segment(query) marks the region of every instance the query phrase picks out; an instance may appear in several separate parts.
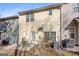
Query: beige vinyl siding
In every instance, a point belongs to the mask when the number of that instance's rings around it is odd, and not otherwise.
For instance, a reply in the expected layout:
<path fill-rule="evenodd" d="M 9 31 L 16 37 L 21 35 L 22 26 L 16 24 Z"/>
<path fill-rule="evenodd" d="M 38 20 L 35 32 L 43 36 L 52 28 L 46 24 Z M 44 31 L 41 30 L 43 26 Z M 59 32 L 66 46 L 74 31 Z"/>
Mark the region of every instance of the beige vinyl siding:
<path fill-rule="evenodd" d="M 23 37 L 27 38 L 28 35 L 25 33 L 33 31 L 36 32 L 36 39 L 34 40 L 38 40 L 41 41 L 41 39 L 39 39 L 39 36 L 41 36 L 41 38 L 44 38 L 44 31 L 55 31 L 56 33 L 56 37 L 57 41 L 56 39 L 57 42 L 60 38 L 60 9 L 52 9 L 52 15 L 49 15 L 49 10 L 42 11 L 36 12 L 34 14 L 34 22 L 26 22 L 26 15 L 20 15 L 19 20 L 19 38 L 21 42 L 22 38 Z M 38 28 L 41 26 L 44 25 L 44 29 L 43 32 L 39 32 L 37 33 Z M 27 40 L 29 40 L 28 38 Z M 37 43 L 37 42 L 36 41 L 36 43 Z"/>

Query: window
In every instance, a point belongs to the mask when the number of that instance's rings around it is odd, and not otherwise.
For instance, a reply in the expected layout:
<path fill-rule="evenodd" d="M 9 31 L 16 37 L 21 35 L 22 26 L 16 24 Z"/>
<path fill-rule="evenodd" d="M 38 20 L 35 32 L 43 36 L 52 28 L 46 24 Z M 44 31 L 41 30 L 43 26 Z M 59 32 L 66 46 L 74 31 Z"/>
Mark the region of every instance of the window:
<path fill-rule="evenodd" d="M 31 13 L 30 16 L 30 20 L 33 21 L 34 21 L 34 13 Z"/>
<path fill-rule="evenodd" d="M 71 39 L 74 39 L 74 33 L 70 33 L 70 35 L 69 35 Z"/>
<path fill-rule="evenodd" d="M 16 23 L 16 19 L 13 19 L 11 20 L 13 25 L 17 24 Z"/>
<path fill-rule="evenodd" d="M 75 5 L 74 8 L 74 12 L 79 12 L 79 3 Z"/>
<path fill-rule="evenodd" d="M 35 42 L 35 32 L 32 31 L 31 33 L 32 35 L 32 41 Z"/>
<path fill-rule="evenodd" d="M 77 3 L 77 6 L 79 6 L 79 3 Z"/>
<path fill-rule="evenodd" d="M 56 32 L 50 32 L 50 36 L 53 41 L 57 40 L 56 39 Z"/>
<path fill-rule="evenodd" d="M 47 38 L 54 41 L 56 40 L 56 32 L 44 32 L 45 39 L 46 38 Z"/>
<path fill-rule="evenodd" d="M 49 38 L 49 32 L 45 32 L 44 34 L 45 38 Z"/>
<path fill-rule="evenodd" d="M 74 12 L 79 12 L 79 7 L 74 7 Z"/>
<path fill-rule="evenodd" d="M 74 28 L 69 28 L 69 32 L 74 33 Z"/>
<path fill-rule="evenodd" d="M 26 22 L 29 22 L 34 21 L 34 13 L 30 13 L 26 15 Z"/>
<path fill-rule="evenodd" d="M 49 15 L 52 15 L 52 10 L 49 10 Z"/>
<path fill-rule="evenodd" d="M 29 22 L 29 14 L 27 14 L 26 17 L 26 22 Z"/>
<path fill-rule="evenodd" d="M 74 39 L 75 34 L 74 36 L 75 32 L 73 27 L 72 27 L 70 28 L 69 29 L 69 33 L 70 31 L 69 37 L 72 39 Z"/>

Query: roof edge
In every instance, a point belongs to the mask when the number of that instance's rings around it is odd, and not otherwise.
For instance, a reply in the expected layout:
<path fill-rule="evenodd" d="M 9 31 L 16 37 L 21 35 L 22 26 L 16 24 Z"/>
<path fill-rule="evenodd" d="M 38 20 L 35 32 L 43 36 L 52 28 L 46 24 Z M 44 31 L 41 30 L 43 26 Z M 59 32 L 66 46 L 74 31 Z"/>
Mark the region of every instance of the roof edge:
<path fill-rule="evenodd" d="M 40 11 L 53 8 L 60 7 L 62 6 L 62 3 L 57 3 L 59 4 L 55 4 L 47 6 L 42 7 L 29 10 L 18 12 L 20 15 L 26 14 L 27 13 Z"/>
<path fill-rule="evenodd" d="M 12 15 L 14 16 L 9 16 L 0 18 L 0 20 L 6 20 L 11 19 L 20 18 L 16 15 Z"/>

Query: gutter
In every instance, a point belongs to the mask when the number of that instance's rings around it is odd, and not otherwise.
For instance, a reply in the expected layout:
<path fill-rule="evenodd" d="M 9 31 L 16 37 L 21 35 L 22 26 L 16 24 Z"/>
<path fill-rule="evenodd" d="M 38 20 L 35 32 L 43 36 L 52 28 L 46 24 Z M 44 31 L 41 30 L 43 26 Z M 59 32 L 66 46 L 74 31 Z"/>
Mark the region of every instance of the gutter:
<path fill-rule="evenodd" d="M 62 7 L 60 7 L 60 37 L 59 48 L 62 49 L 62 41 L 61 43 L 62 39 Z M 63 6 L 63 3 L 60 5 Z"/>

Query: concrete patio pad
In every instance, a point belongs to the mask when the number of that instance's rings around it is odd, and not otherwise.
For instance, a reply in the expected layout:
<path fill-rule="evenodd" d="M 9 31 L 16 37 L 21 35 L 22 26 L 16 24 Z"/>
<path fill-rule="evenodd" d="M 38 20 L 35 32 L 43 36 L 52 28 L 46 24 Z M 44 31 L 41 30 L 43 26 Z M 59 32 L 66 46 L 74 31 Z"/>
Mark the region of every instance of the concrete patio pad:
<path fill-rule="evenodd" d="M 79 52 L 79 46 L 74 46 L 74 48 L 63 48 L 68 51 Z"/>

